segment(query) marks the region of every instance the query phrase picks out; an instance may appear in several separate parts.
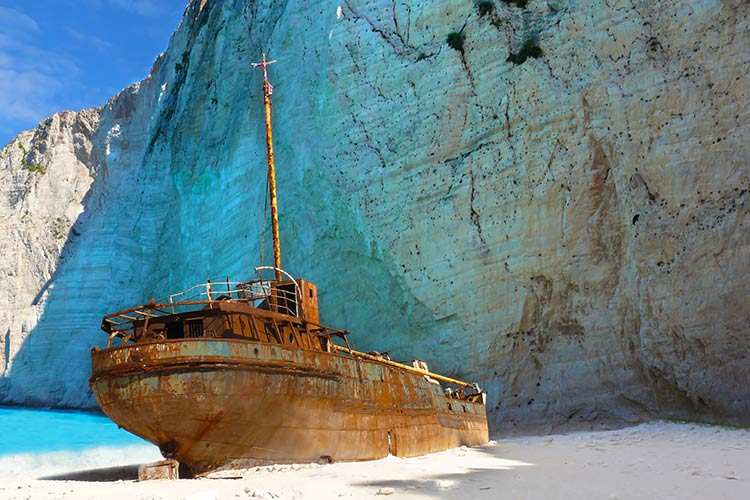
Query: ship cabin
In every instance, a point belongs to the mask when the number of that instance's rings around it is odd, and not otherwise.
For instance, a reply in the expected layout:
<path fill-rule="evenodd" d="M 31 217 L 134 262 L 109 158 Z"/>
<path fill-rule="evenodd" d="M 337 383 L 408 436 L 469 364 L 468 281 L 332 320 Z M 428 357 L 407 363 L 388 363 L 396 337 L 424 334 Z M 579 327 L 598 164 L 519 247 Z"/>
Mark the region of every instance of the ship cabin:
<path fill-rule="evenodd" d="M 346 339 L 347 332 L 320 325 L 317 288 L 313 283 L 300 279 L 290 279 L 284 280 L 256 280 L 245 282 L 233 282 L 229 279 L 203 283 L 187 290 L 158 300 L 153 299 L 147 304 L 107 315 L 103 318 L 102 329 L 109 334 L 109 348 L 115 338 L 120 338 L 123 344 L 185 339 L 214 338 L 242 339 L 251 341 L 293 346 L 314 350 L 331 351 L 332 336 Z"/>

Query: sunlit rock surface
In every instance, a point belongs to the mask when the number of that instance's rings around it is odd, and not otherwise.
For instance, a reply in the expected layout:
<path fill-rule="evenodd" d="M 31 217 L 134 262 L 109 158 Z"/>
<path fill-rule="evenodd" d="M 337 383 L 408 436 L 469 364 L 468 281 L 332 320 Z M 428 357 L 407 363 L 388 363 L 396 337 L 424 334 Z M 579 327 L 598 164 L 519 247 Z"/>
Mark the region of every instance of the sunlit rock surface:
<path fill-rule="evenodd" d="M 523 8 L 503 2 L 404 2 L 351 0 L 339 2 L 227 2 L 207 0 L 191 3 L 168 48 L 145 81 L 123 91 L 100 110 L 57 114 L 0 151 L 0 274 L 0 327 L 4 336 L 0 401 L 27 404 L 86 406 L 95 404 L 87 388 L 89 346 L 107 342 L 98 328 L 101 316 L 213 277 L 247 278 L 258 263 L 265 190 L 265 158 L 259 71 L 248 66 L 265 50 L 279 62 L 271 66 L 284 268 L 319 284 L 324 322 L 351 330 L 356 348 L 389 350 L 395 359 L 423 358 L 438 372 L 478 381 L 489 390 L 488 408 L 494 429 L 637 421 L 655 415 L 747 424 L 750 407 L 750 289 L 749 134 L 750 4 L 740 0 L 607 3 L 594 1 L 532 0 Z"/>

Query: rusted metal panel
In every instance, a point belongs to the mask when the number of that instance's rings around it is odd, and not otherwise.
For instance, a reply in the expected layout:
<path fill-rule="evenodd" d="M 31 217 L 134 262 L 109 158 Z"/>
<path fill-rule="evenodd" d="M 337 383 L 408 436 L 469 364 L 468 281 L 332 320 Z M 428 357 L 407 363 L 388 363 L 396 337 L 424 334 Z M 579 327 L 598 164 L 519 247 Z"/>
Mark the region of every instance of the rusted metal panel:
<path fill-rule="evenodd" d="M 204 338 L 129 345 L 93 352 L 91 385 L 103 411 L 122 427 L 161 447 L 196 473 L 243 464 L 317 461 L 323 455 L 341 461 L 382 458 L 390 452 L 399 456 L 415 456 L 461 445 L 472 446 L 488 442 L 485 407 L 481 402 L 457 401 L 447 397 L 439 386 L 426 380 L 425 376 L 387 366 L 372 360 L 331 353 L 230 339 L 208 339 Z"/>
<path fill-rule="evenodd" d="M 177 303 L 171 298 L 105 316 L 103 326 L 112 339 L 121 338 L 123 346 L 92 350 L 92 376 L 89 383 L 103 411 L 120 426 L 159 446 L 165 457 L 178 460 L 197 474 L 224 468 L 258 464 L 328 460 L 349 461 L 381 458 L 390 453 L 407 458 L 456 446 L 484 444 L 489 439 L 483 395 L 475 385 L 428 372 L 422 363 L 417 368 L 396 363 L 379 355 L 354 352 L 346 339 L 348 332 L 322 326 L 299 315 L 317 313 L 317 301 L 304 312 L 305 297 L 272 298 L 285 291 L 275 285 L 233 284 L 228 280 L 222 292 L 220 282 L 191 288 L 203 291 L 204 295 L 176 294 L 189 299 Z M 314 291 L 314 286 L 286 287 L 299 295 Z M 333 339 L 345 342 L 346 346 L 334 344 Z M 440 382 L 453 386 L 448 391 Z"/>

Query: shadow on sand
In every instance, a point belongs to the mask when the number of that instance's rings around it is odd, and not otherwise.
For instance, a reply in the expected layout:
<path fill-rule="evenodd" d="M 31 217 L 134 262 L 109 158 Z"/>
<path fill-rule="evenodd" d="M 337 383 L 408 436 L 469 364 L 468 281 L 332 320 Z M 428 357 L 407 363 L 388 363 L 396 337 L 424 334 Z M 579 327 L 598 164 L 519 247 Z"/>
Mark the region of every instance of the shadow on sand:
<path fill-rule="evenodd" d="M 492 445 L 486 445 L 471 449 L 490 456 L 493 460 L 485 463 L 490 467 L 467 467 L 459 472 L 436 472 L 416 478 L 369 481 L 354 483 L 358 486 L 366 486 L 378 488 L 390 488 L 400 493 L 416 493 L 430 497 L 439 498 L 496 498 L 498 493 L 498 487 L 492 484 L 497 482 L 497 477 L 508 476 L 509 480 L 517 473 L 516 469 L 532 467 L 536 464 L 508 458 L 508 450 L 502 446 Z"/>
<path fill-rule="evenodd" d="M 124 480 L 137 480 L 139 464 L 131 464 L 131 465 L 92 469 L 80 471 L 74 471 L 38 478 L 42 480 L 65 481 L 109 482 Z"/>

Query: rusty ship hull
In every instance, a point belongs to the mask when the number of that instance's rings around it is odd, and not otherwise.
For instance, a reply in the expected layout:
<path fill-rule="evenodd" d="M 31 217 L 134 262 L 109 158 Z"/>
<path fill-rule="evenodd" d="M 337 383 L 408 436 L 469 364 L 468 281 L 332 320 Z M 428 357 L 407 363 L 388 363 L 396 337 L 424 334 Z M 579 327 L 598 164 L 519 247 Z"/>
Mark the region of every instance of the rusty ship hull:
<path fill-rule="evenodd" d="M 489 441 L 484 401 L 451 398 L 432 378 L 361 353 L 335 352 L 235 339 L 199 338 L 130 344 L 92 352 L 92 388 L 103 411 L 120 426 L 160 447 L 163 453 L 188 466 L 191 474 L 268 463 L 312 462 L 321 460 L 352 461 L 376 459 L 392 454 L 403 457 L 416 456 L 462 445 L 475 446 Z"/>

